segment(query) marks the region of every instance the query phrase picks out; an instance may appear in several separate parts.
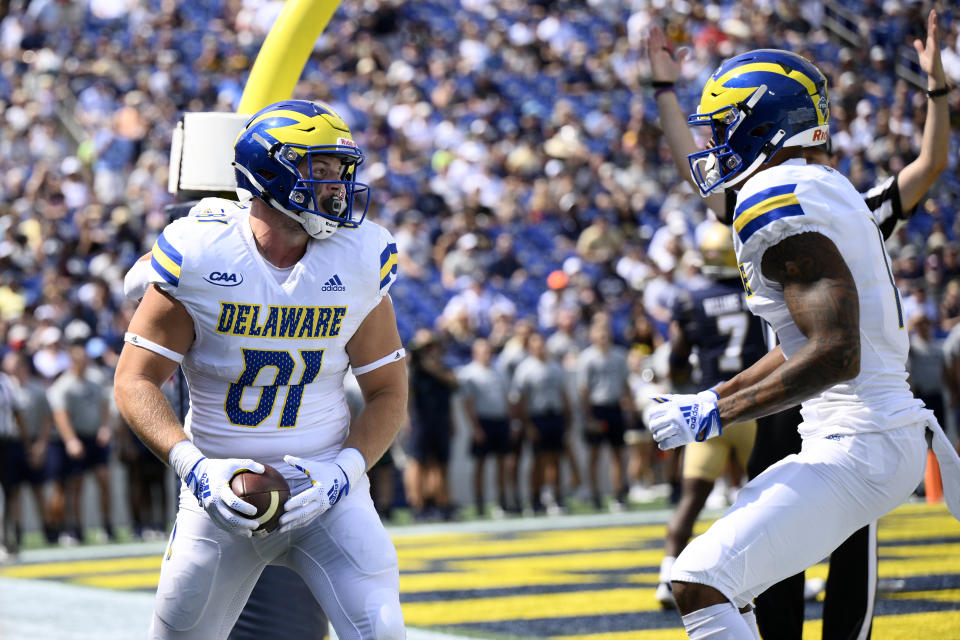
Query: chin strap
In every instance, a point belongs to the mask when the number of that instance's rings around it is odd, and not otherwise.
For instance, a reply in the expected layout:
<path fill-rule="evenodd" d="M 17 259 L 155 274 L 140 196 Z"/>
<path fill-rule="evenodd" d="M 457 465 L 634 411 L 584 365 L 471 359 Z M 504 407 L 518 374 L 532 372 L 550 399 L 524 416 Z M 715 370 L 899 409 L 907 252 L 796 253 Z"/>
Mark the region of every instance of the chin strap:
<path fill-rule="evenodd" d="M 775 150 L 778 143 L 782 140 L 786 133 L 781 129 L 766 143 L 762 147 L 761 151 L 751 165 L 732 180 L 725 182 L 723 186 L 728 187 L 734 186 L 747 178 L 761 166 L 767 159 L 771 152 Z"/>
<path fill-rule="evenodd" d="M 279 203 L 255 178 L 246 168 L 234 162 L 233 167 L 241 172 L 259 192 L 259 194 L 251 194 L 260 198 L 270 207 L 286 215 L 300 224 L 308 234 L 315 239 L 324 239 L 330 237 L 337 230 L 338 225 L 319 216 L 314 216 L 320 223 L 320 229 L 310 229 L 314 225 L 309 224 L 312 219 L 291 210 Z"/>

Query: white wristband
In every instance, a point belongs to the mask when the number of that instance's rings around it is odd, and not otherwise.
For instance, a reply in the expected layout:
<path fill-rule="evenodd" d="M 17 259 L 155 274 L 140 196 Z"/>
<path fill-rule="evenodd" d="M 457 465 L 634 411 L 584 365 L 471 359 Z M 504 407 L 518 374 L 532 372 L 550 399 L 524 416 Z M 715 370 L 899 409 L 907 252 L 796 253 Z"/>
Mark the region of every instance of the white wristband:
<path fill-rule="evenodd" d="M 349 447 L 341 450 L 334 461 L 345 473 L 350 484 L 355 484 L 363 475 L 366 471 L 366 461 L 362 453 L 356 448 Z"/>
<path fill-rule="evenodd" d="M 181 479 L 186 480 L 199 461 L 206 457 L 188 438 L 177 443 L 172 447 L 168 456 L 168 460 L 170 465 Z"/>
<path fill-rule="evenodd" d="M 710 401 L 718 402 L 720 398 L 715 388 L 710 388 L 697 393 L 698 397 Z"/>

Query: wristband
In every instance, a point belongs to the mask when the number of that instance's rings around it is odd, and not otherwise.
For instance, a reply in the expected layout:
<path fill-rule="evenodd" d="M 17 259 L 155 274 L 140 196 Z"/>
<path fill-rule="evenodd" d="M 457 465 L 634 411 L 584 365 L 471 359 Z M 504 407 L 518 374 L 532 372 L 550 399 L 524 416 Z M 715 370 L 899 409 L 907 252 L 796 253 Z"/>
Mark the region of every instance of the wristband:
<path fill-rule="evenodd" d="M 181 440 L 170 449 L 170 454 L 167 458 L 173 470 L 177 472 L 177 477 L 184 481 L 189 487 L 190 483 L 188 479 L 196 466 L 205 457 L 198 447 L 188 440 Z M 191 491 L 194 487 L 190 487 Z"/>
<path fill-rule="evenodd" d="M 658 98 L 662 94 L 668 92 L 674 92 L 675 88 L 672 83 L 667 86 L 663 86 L 655 89 L 654 94 L 655 99 Z"/>
<path fill-rule="evenodd" d="M 711 399 L 715 401 L 716 402 L 718 402 L 720 398 L 719 395 L 715 389 L 716 388 L 710 388 L 705 390 L 701 391 L 699 395 L 707 393 L 713 394 L 714 398 Z"/>
<path fill-rule="evenodd" d="M 649 85 L 655 89 L 673 88 L 676 82 L 672 81 L 651 80 Z"/>
<path fill-rule="evenodd" d="M 926 91 L 928 98 L 935 98 L 947 95 L 951 89 L 948 85 L 944 85 L 943 87 L 936 89 Z"/>
<path fill-rule="evenodd" d="M 341 450 L 334 461 L 343 471 L 349 483 L 354 484 L 361 478 L 366 471 L 366 461 L 362 453 L 356 448 L 349 447 Z"/>

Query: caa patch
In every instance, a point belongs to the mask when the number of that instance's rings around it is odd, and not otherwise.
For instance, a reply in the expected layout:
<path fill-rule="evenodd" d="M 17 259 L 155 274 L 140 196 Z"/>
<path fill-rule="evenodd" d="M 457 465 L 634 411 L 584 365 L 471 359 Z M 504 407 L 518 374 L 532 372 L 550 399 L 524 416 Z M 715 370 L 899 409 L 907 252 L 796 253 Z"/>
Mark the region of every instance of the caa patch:
<path fill-rule="evenodd" d="M 206 282 L 219 286 L 232 287 L 240 284 L 243 282 L 243 278 L 242 274 L 236 274 L 227 272 L 213 271 L 208 276 L 203 278 Z"/>

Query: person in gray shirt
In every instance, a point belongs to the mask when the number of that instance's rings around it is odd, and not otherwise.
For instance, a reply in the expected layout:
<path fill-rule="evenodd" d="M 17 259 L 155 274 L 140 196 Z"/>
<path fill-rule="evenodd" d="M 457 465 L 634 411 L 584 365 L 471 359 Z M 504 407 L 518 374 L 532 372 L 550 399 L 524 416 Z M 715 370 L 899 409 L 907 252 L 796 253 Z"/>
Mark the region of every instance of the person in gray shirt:
<path fill-rule="evenodd" d="M 105 394 L 111 383 L 102 372 L 90 363 L 84 341 L 74 341 L 69 348 L 71 366 L 58 377 L 47 391 L 47 396 L 52 412 L 54 423 L 62 439 L 66 455 L 65 468 L 66 481 L 65 505 L 68 534 L 83 542 L 80 513 L 80 496 L 83 477 L 88 470 L 93 472 L 99 489 L 102 519 L 108 541 L 115 538 L 110 518 L 110 491 L 107 463 L 112 432 L 108 425 L 108 408 Z"/>
<path fill-rule="evenodd" d="M 909 382 L 916 396 L 922 400 L 928 409 L 932 410 L 941 424 L 946 424 L 946 414 L 943 393 L 946 386 L 946 366 L 942 341 L 933 335 L 931 318 L 920 310 L 908 318 L 907 326 L 910 332 L 910 346 L 907 365 L 909 373 Z"/>
<path fill-rule="evenodd" d="M 13 385 L 9 377 L 0 371 L 0 466 L 0 486 L 3 496 L 2 526 L 0 526 L 0 561 L 5 561 L 19 552 L 19 488 L 24 478 L 25 465 L 24 464 L 26 435 L 22 420 L 15 410 Z"/>
<path fill-rule="evenodd" d="M 459 389 L 472 434 L 471 454 L 475 459 L 474 482 L 476 510 L 481 517 L 485 512 L 485 463 L 487 455 L 494 455 L 496 462 L 496 479 L 499 514 L 512 510 L 514 503 L 518 502 L 516 482 L 509 482 L 513 486 L 507 487 L 510 478 L 506 468 L 507 459 L 513 448 L 510 430 L 509 386 L 503 374 L 492 366 L 492 348 L 485 338 L 477 338 L 472 345 L 472 361 L 460 369 L 457 374 L 460 385 Z M 513 503 L 507 503 L 508 490 L 513 496 Z"/>
<path fill-rule="evenodd" d="M 624 480 L 624 469 L 623 458 L 625 423 L 623 408 L 633 409 L 632 398 L 629 389 L 629 373 L 626 350 L 613 344 L 612 333 L 608 322 L 604 320 L 592 324 L 590 328 L 590 345 L 579 356 L 577 366 L 577 386 L 585 416 L 584 438 L 589 448 L 589 476 L 594 506 L 599 509 L 602 505 L 598 474 L 601 447 L 605 444 L 610 446 L 610 462 L 611 483 L 614 494 L 610 507 L 615 510 L 622 509 L 625 504 L 627 485 Z"/>
<path fill-rule="evenodd" d="M 518 399 L 518 412 L 523 422 L 529 439 L 533 444 L 534 462 L 530 477 L 531 500 L 534 512 L 543 512 L 545 505 L 550 513 L 559 513 L 563 510 L 559 461 L 564 449 L 565 439 L 569 431 L 571 414 L 569 401 L 565 392 L 564 371 L 560 364 L 549 358 L 542 335 L 535 332 L 528 337 L 525 347 L 529 355 L 518 365 L 513 377 L 513 388 Z M 541 491 L 547 484 L 552 485 L 553 493 L 541 497 Z"/>
<path fill-rule="evenodd" d="M 19 467 L 19 471 L 12 474 L 16 483 L 29 483 L 36 506 L 42 520 L 47 543 L 56 543 L 57 536 L 51 521 L 53 501 L 45 501 L 43 490 L 45 483 L 56 479 L 57 463 L 52 451 L 51 438 L 52 433 L 50 409 L 46 399 L 46 387 L 32 368 L 31 358 L 24 350 L 8 352 L 3 360 L 3 371 L 7 374 L 12 385 L 13 406 L 22 423 L 25 437 L 21 452 L 8 468 Z M 18 547 L 20 534 L 19 528 L 16 533 Z"/>

